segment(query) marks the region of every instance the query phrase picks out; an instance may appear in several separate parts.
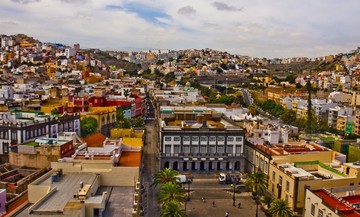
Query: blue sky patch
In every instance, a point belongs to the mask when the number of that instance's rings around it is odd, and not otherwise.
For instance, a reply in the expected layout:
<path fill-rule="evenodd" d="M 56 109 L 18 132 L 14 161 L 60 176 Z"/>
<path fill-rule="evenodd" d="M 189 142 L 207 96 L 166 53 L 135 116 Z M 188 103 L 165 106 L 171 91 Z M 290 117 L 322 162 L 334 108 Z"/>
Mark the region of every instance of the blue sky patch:
<path fill-rule="evenodd" d="M 152 7 L 141 3 L 130 2 L 132 3 L 125 3 L 125 4 L 121 6 L 117 5 L 107 5 L 106 4 L 105 9 L 110 10 L 120 10 L 128 12 L 137 14 L 139 17 L 149 22 L 163 25 L 167 25 L 164 23 L 162 23 L 156 19 L 159 18 L 169 18 L 170 16 L 163 12 L 161 9 Z"/>

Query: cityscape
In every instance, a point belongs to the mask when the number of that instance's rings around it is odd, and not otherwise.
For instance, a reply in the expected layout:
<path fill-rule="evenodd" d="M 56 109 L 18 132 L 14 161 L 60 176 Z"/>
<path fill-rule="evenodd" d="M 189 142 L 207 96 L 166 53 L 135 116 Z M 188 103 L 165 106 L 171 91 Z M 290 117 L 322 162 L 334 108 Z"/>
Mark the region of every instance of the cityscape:
<path fill-rule="evenodd" d="M 110 0 L 5 0 L 0 7 L 0 217 L 218 217 L 249 216 L 264 217 L 360 217 L 360 53 L 357 9 L 360 4 L 355 0 L 344 2 L 319 0 L 315 1 L 220 1 Z"/>

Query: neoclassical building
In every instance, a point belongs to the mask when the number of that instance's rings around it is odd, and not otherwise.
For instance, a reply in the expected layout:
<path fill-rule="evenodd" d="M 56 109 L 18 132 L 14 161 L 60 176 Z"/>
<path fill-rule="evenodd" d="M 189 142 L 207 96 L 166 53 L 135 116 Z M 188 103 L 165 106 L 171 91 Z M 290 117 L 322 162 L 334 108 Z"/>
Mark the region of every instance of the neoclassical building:
<path fill-rule="evenodd" d="M 221 114 L 206 107 L 181 107 L 161 106 L 159 123 L 161 144 L 160 146 L 161 158 L 161 169 L 170 168 L 183 172 L 199 173 L 204 172 L 244 172 L 244 139 L 245 131 L 229 119 L 227 119 Z"/>

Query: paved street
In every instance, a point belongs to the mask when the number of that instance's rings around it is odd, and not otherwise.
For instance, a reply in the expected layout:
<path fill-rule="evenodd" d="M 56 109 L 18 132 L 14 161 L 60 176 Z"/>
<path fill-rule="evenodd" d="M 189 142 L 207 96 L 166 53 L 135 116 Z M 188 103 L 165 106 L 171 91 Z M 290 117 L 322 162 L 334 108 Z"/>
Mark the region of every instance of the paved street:
<path fill-rule="evenodd" d="M 251 194 L 247 192 L 236 194 L 236 205 L 234 208 L 232 198 L 234 193 L 230 191 L 230 187 L 227 185 L 223 185 L 219 184 L 217 178 L 206 178 L 194 178 L 194 180 L 190 187 L 191 189 L 190 200 L 187 204 L 187 213 L 189 217 L 221 217 L 225 216 L 225 212 L 229 212 L 229 217 L 236 216 L 241 216 L 256 217 L 256 204 L 251 198 Z M 264 213 L 259 207 L 259 217 L 265 217 Z M 205 197 L 206 202 L 205 203 L 202 201 L 202 197 Z M 216 202 L 215 203 L 215 207 L 213 207 L 212 201 Z M 241 208 L 238 208 L 239 201 L 241 204 Z"/>
<path fill-rule="evenodd" d="M 142 180 L 143 180 L 142 184 L 144 185 L 145 191 L 142 196 L 142 204 L 144 211 L 144 216 L 151 217 L 160 216 L 160 208 L 157 202 L 157 198 L 156 196 L 159 190 L 158 187 L 154 189 L 150 186 L 152 182 L 152 178 L 153 174 L 159 171 L 159 157 L 157 145 L 158 145 L 158 140 L 157 121 L 152 121 L 146 124 L 146 138 L 145 145 L 143 149 L 143 165 L 144 165 L 142 174 L 143 176 Z"/>

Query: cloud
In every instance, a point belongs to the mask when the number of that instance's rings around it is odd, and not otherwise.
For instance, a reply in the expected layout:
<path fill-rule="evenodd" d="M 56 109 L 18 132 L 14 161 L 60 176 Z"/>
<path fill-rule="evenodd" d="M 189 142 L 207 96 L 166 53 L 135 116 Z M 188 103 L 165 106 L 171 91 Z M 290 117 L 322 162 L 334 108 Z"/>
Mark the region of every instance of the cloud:
<path fill-rule="evenodd" d="M 193 7 L 188 5 L 189 6 L 185 6 L 180 8 L 179 9 L 177 13 L 181 15 L 188 15 L 195 14 L 196 12 L 196 11 Z"/>
<path fill-rule="evenodd" d="M 1 24 L 6 25 L 18 25 L 18 23 L 13 21 L 2 21 L 1 23 L 0 21 Z"/>
<path fill-rule="evenodd" d="M 89 3 L 91 0 L 58 0 L 58 1 L 66 3 L 79 4 Z"/>
<path fill-rule="evenodd" d="M 224 11 L 232 11 L 234 12 L 238 11 L 242 11 L 243 9 L 242 7 L 238 8 L 234 6 L 232 6 L 222 2 L 213 2 L 213 4 L 217 10 Z"/>
<path fill-rule="evenodd" d="M 23 4 L 36 3 L 41 1 L 39 0 L 10 0 L 13 2 Z"/>

